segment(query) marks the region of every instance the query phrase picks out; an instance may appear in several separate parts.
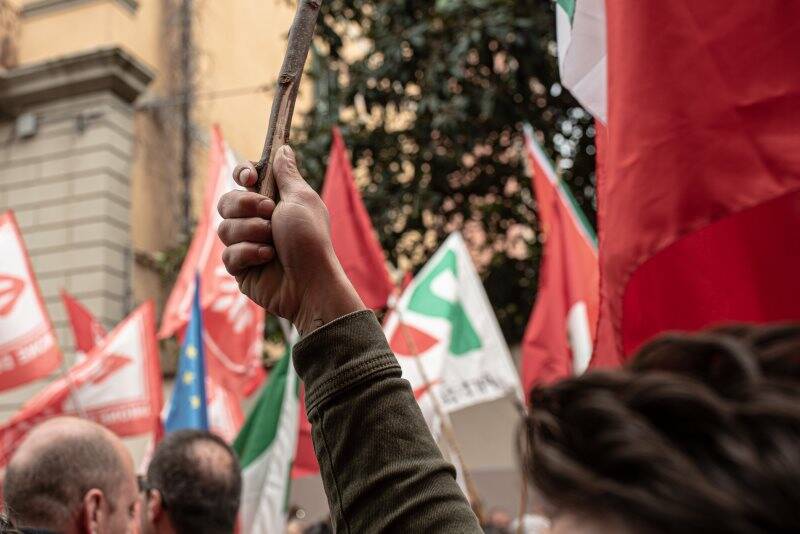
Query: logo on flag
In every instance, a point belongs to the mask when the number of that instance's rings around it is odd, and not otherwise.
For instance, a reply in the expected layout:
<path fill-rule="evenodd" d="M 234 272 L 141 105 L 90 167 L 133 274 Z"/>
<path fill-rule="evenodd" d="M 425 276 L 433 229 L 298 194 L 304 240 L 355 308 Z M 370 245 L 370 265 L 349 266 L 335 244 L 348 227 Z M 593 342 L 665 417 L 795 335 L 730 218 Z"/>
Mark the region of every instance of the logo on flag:
<path fill-rule="evenodd" d="M 30 429 L 46 419 L 59 415 L 74 415 L 94 420 L 122 437 L 148 433 L 154 430 L 162 402 L 161 373 L 155 335 L 153 303 L 147 301 L 116 327 L 101 343 L 62 377 L 53 382 L 23 406 L 19 412 L 0 428 L 0 465 L 4 465 L 16 447 Z"/>
<path fill-rule="evenodd" d="M 62 356 L 40 292 L 35 280 L 28 256 L 13 214 L 9 211 L 0 216 L 0 301 L 0 390 L 12 388 L 47 375 L 60 365 Z"/>
<path fill-rule="evenodd" d="M 482 285 L 460 233 L 452 233 L 404 292 L 386 322 L 384 330 L 401 366 L 403 375 L 411 384 L 430 426 L 436 431 L 436 420 L 429 393 L 434 392 L 447 413 L 512 394 L 521 396 L 519 381 L 510 354 Z"/>

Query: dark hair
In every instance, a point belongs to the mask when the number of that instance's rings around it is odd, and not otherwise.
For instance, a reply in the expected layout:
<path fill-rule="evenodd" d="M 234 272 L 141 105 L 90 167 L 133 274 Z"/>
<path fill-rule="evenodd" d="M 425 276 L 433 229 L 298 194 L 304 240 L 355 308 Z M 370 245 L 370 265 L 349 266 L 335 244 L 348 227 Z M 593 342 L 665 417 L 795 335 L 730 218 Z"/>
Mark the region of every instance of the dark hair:
<path fill-rule="evenodd" d="M 196 534 L 233 532 L 239 507 L 242 482 L 238 461 L 233 451 L 225 441 L 210 432 L 194 430 L 180 430 L 167 435 L 157 448 L 148 468 L 147 479 L 148 485 L 160 491 L 168 517 L 178 534 Z"/>
<path fill-rule="evenodd" d="M 612 517 L 637 526 L 639 531 L 660 532 L 769 533 L 800 532 L 800 325 L 760 327 L 736 325 L 696 334 L 667 334 L 645 345 L 627 366 L 613 371 L 597 371 L 550 386 L 533 389 L 530 398 L 530 412 L 520 432 L 519 445 L 527 477 L 550 507 L 598 518 Z"/>
<path fill-rule="evenodd" d="M 48 443 L 39 447 L 35 456 L 14 457 L 8 465 L 3 483 L 3 495 L 8 516 L 18 525 L 57 528 L 64 527 L 80 505 L 85 494 L 92 488 L 100 489 L 107 498 L 112 509 L 116 506 L 116 495 L 126 476 L 125 467 L 119 452 L 101 429 L 88 428 L 79 434 L 70 434 L 59 436 Z"/>

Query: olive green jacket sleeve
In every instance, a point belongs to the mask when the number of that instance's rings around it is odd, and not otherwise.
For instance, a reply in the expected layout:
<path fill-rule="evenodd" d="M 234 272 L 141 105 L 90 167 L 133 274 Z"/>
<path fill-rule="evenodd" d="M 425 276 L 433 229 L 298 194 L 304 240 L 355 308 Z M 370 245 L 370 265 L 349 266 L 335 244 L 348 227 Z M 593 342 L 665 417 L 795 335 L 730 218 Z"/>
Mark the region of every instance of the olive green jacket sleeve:
<path fill-rule="evenodd" d="M 340 318 L 313 332 L 295 346 L 293 356 L 296 370 L 306 386 L 306 405 L 316 452 L 335 530 L 339 533 L 401 532 L 405 534 L 424 533 L 482 533 L 476 518 L 456 483 L 454 467 L 443 459 L 427 427 L 408 382 L 401 378 L 401 370 L 372 311 L 360 311 Z"/>

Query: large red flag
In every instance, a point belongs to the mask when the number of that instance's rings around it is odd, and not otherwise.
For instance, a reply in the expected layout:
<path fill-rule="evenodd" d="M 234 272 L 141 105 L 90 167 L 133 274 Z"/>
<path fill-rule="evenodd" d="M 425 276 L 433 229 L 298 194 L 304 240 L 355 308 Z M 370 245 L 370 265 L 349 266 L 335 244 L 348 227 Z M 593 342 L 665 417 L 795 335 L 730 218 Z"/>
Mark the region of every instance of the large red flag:
<path fill-rule="evenodd" d="M 263 336 L 264 310 L 241 293 L 234 278 L 227 273 L 222 262 L 223 244 L 217 236 L 217 229 L 221 220 L 217 210 L 217 203 L 223 194 L 236 188 L 241 189 L 233 180 L 232 173 L 236 163 L 235 157 L 224 141 L 218 127 L 213 127 L 210 147 L 209 174 L 202 213 L 187 255 L 164 311 L 159 336 L 163 338 L 182 333 L 188 322 L 196 272 L 200 273 L 202 290 L 201 299 L 204 329 L 204 347 L 207 358 L 207 372 L 219 385 L 240 396 L 251 394 L 263 380 L 265 375 L 261 361 L 261 343 Z"/>
<path fill-rule="evenodd" d="M 84 355 L 91 351 L 107 334 L 106 330 L 90 311 L 65 290 L 61 290 L 61 295 L 62 301 L 66 309 L 76 346 L 77 351 Z"/>
<path fill-rule="evenodd" d="M 325 180 L 322 191 L 322 198 L 328 208 L 331 224 L 331 236 L 334 249 L 348 277 L 366 306 L 373 309 L 383 308 L 394 290 L 394 286 L 386 266 L 386 259 L 356 185 L 344 142 L 338 128 L 334 127 L 332 133 L 332 143 Z"/>
<path fill-rule="evenodd" d="M 0 294 L 0 391 L 15 387 L 45 376 L 57 369 L 61 363 L 62 357 L 53 328 L 32 269 L 29 258 L 13 213 L 9 211 L 0 215 Z"/>
<path fill-rule="evenodd" d="M 64 376 L 53 382 L 25 404 L 18 413 L 0 428 L 0 465 L 5 465 L 15 449 L 30 429 L 45 420 L 58 415 L 69 415 L 85 417 L 100 423 L 121 436 L 129 436 L 150 433 L 156 426 L 162 402 L 162 380 L 155 331 L 153 303 L 148 301 L 132 313 Z"/>
<path fill-rule="evenodd" d="M 600 322 L 594 364 L 616 365 L 654 334 L 671 329 L 692 330 L 723 321 L 775 321 L 800 319 L 800 255 L 797 251 L 797 232 L 800 222 L 800 3 L 775 0 L 748 2 L 678 0 L 651 2 L 623 0 L 607 3 L 609 98 L 607 174 L 599 183 L 601 288 Z"/>
<path fill-rule="evenodd" d="M 526 155 L 533 180 L 541 226 L 546 239 L 539 272 L 539 285 L 535 305 L 523 339 L 521 372 L 525 392 L 536 384 L 550 382 L 586 370 L 592 351 L 592 337 L 597 321 L 599 272 L 594 232 L 565 185 L 557 176 L 551 162 L 534 138 L 531 130 L 526 127 L 525 136 Z"/>

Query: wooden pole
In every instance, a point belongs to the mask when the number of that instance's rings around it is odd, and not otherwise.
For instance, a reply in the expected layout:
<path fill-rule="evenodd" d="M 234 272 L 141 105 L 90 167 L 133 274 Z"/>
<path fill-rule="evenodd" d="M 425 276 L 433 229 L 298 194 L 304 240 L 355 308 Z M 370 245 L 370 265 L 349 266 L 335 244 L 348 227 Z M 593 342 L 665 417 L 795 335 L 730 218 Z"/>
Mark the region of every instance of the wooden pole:
<path fill-rule="evenodd" d="M 258 182 L 257 187 L 260 193 L 274 199 L 277 193 L 273 172 L 274 153 L 281 146 L 288 143 L 292 117 L 295 103 L 306 60 L 314 32 L 316 22 L 322 0 L 298 0 L 298 7 L 288 37 L 287 49 L 277 82 L 276 92 L 273 100 L 267 133 L 261 157 L 255 165 L 258 172 Z"/>
<path fill-rule="evenodd" d="M 483 524 L 483 510 L 478 490 L 469 470 L 464 462 L 462 453 L 449 417 L 436 394 L 432 389 L 432 385 L 423 366 L 415 343 L 406 326 L 400 309 L 396 305 L 391 308 L 398 316 L 399 327 L 407 346 L 410 350 L 423 383 L 431 398 L 434 410 L 441 421 L 443 436 L 457 460 L 461 465 L 468 498 L 480 524 Z"/>

